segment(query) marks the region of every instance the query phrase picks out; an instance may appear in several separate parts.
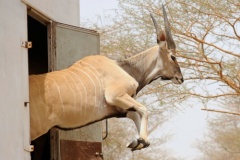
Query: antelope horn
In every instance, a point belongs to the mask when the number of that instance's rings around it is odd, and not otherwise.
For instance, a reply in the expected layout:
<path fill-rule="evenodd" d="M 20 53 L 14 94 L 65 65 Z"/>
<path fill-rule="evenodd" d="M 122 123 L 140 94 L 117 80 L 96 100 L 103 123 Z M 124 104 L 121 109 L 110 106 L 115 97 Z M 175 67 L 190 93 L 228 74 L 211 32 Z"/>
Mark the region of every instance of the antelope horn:
<path fill-rule="evenodd" d="M 156 21 L 154 17 L 153 17 L 151 13 L 150 14 L 150 15 L 152 19 L 156 32 L 157 36 L 159 34 L 160 30 L 159 26 L 158 26 Z"/>
<path fill-rule="evenodd" d="M 166 12 L 164 6 L 162 5 L 163 10 L 164 22 L 166 37 L 167 44 L 169 49 L 176 49 L 176 46 L 172 37 L 172 36 L 170 28 L 170 24 L 168 20 Z"/>
<path fill-rule="evenodd" d="M 160 29 L 155 19 L 152 15 L 150 12 L 150 14 L 151 18 L 153 22 L 156 32 L 157 38 L 157 44 L 158 42 L 158 45 L 161 40 L 161 36 L 160 36 L 163 32 L 161 29 L 161 27 Z M 164 37 L 164 39 L 165 39 L 165 38 Z"/>

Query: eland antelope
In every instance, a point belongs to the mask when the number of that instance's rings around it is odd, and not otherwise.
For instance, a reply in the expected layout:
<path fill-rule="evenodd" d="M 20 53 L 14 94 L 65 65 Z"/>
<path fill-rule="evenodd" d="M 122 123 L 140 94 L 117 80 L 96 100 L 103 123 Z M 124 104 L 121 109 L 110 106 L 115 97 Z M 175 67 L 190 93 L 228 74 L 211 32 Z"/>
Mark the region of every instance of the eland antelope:
<path fill-rule="evenodd" d="M 111 117 L 128 117 L 134 121 L 140 137 L 132 142 L 127 146 L 133 150 L 138 150 L 149 146 L 147 130 L 147 120 L 148 116 L 146 107 L 135 100 L 134 95 L 142 89 L 146 85 L 159 78 L 166 80 L 171 80 L 175 83 L 179 84 L 183 83 L 183 77 L 175 57 L 174 56 L 176 47 L 172 37 L 166 13 L 164 7 L 163 8 L 165 31 L 161 30 L 158 26 L 155 19 L 151 16 L 157 35 L 157 41 L 158 45 L 147 50 L 128 59 L 117 62 L 101 55 L 89 56 L 78 61 L 68 68 L 61 70 L 39 75 L 32 75 L 29 77 L 30 93 L 30 116 L 31 138 L 33 140 L 45 133 L 51 128 L 55 126 L 68 129 L 71 128 L 76 128 Z"/>

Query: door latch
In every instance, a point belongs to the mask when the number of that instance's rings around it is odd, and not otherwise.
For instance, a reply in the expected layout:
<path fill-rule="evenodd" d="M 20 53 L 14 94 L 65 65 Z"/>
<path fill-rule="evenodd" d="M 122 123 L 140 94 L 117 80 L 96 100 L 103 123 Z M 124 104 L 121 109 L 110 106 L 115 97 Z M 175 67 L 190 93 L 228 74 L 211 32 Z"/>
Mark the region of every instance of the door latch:
<path fill-rule="evenodd" d="M 33 152 L 34 150 L 34 145 L 24 145 L 24 150 L 29 152 Z"/>
<path fill-rule="evenodd" d="M 23 41 L 21 45 L 22 47 L 30 49 L 28 48 L 32 48 L 32 42 L 30 41 Z"/>

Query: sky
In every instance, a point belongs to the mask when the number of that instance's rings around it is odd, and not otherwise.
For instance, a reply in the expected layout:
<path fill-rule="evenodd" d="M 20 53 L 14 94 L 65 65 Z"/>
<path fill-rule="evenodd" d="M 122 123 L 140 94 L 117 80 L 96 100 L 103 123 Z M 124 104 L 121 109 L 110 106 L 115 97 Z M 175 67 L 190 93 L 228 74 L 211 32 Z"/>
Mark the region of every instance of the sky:
<path fill-rule="evenodd" d="M 208 113 L 200 110 L 200 106 L 194 106 L 194 107 L 186 109 L 182 111 L 175 116 L 168 122 L 164 125 L 167 125 L 166 129 L 172 131 L 173 135 L 174 135 L 172 139 L 171 138 L 167 145 L 169 148 L 173 149 L 176 154 L 180 157 L 184 157 L 184 160 L 192 160 L 200 155 L 199 151 L 196 149 L 194 147 L 198 140 L 203 139 L 204 135 L 204 131 L 205 133 L 207 125 L 206 121 L 208 118 Z"/>
<path fill-rule="evenodd" d="M 102 15 L 107 12 L 109 12 L 113 13 L 112 11 L 117 8 L 117 0 L 80 0 L 80 23 L 83 22 L 87 22 L 85 21 L 89 20 L 93 21 L 92 20 L 96 19 L 97 15 Z"/>
<path fill-rule="evenodd" d="M 204 134 L 207 130 L 206 131 L 207 125 L 207 120 L 209 117 L 208 112 L 201 110 L 201 106 L 197 104 L 193 104 L 195 105 L 191 108 L 186 109 L 181 111 L 168 122 L 166 123 L 164 129 L 167 134 L 170 130 L 173 135 L 172 139 L 167 142 L 167 146 L 173 150 L 175 154 L 181 157 L 185 160 L 192 160 L 197 157 L 200 153 L 193 147 L 197 141 L 203 138 Z M 94 20 L 98 15 L 102 15 L 107 12 L 111 12 L 112 10 L 117 8 L 117 0 L 80 0 L 80 22 L 85 22 L 89 20 Z"/>

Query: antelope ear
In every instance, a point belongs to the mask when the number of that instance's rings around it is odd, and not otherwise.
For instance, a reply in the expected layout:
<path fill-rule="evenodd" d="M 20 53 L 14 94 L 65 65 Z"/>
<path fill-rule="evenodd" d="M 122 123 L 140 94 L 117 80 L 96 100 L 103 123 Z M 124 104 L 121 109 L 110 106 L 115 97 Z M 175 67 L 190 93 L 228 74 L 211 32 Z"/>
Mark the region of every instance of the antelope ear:
<path fill-rule="evenodd" d="M 150 15 L 153 22 L 156 32 L 157 37 L 157 41 L 158 45 L 161 41 L 166 41 L 166 37 L 165 33 L 158 25 L 155 19 L 152 15 L 150 12 Z"/>
<path fill-rule="evenodd" d="M 159 44 L 159 48 L 163 49 L 167 49 L 166 41 L 160 41 Z"/>
<path fill-rule="evenodd" d="M 160 33 L 158 33 L 157 37 L 158 35 L 158 38 L 159 42 L 164 41 L 166 41 L 166 35 L 164 31 L 160 31 Z"/>

